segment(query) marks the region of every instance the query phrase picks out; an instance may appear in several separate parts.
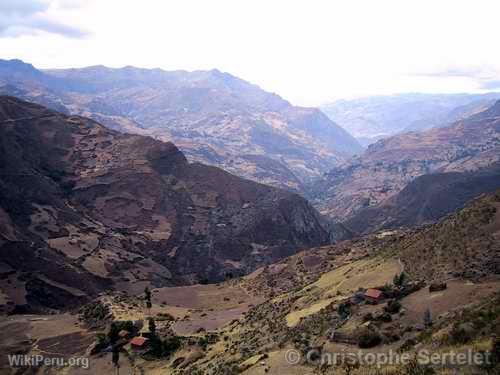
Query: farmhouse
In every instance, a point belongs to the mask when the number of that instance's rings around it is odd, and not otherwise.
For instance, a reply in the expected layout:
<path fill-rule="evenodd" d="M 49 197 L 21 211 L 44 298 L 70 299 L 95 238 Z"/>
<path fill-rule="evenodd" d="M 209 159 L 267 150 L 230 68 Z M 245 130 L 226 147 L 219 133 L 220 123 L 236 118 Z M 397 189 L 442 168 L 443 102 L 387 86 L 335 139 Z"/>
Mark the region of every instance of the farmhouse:
<path fill-rule="evenodd" d="M 364 299 L 369 303 L 376 304 L 380 302 L 383 298 L 383 292 L 377 289 L 368 289 L 364 294 Z"/>
<path fill-rule="evenodd" d="M 149 339 L 144 337 L 135 337 L 130 341 L 131 347 L 132 349 L 137 350 L 141 350 L 147 348 L 147 347 L 149 343 Z"/>

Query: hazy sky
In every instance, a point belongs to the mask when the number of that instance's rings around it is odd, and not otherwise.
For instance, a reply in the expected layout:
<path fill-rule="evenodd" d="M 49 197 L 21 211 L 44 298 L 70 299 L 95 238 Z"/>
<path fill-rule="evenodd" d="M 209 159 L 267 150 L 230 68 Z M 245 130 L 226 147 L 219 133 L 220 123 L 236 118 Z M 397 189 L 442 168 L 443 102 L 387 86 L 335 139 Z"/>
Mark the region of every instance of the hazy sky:
<path fill-rule="evenodd" d="M 316 105 L 336 98 L 402 92 L 458 92 L 500 89 L 499 0 L 475 0 L 389 1 L 383 0 L 349 1 L 234 0 L 0 0 L 0 58 L 19 58 L 40 68 L 77 67 L 101 64 L 113 67 L 132 65 L 142 67 L 189 70 L 218 68 L 257 84 L 263 88 L 277 93 L 295 104 Z"/>

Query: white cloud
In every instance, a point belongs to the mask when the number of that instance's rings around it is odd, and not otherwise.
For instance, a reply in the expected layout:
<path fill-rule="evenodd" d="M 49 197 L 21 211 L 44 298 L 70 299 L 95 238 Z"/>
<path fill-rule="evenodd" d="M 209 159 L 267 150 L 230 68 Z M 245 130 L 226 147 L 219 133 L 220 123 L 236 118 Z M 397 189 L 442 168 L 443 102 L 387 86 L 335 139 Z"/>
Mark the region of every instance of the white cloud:
<path fill-rule="evenodd" d="M 249 1 L 227 0 L 172 0 L 166 1 L 144 0 L 117 0 L 74 2 L 52 1 L 44 16 L 58 23 L 92 32 L 88 38 L 71 40 L 47 33 L 0 39 L 0 58 L 21 58 L 40 67 L 68 67 L 101 64 L 117 67 L 127 65 L 189 70 L 218 68 L 258 84 L 267 90 L 276 92 L 296 104 L 316 104 L 339 97 L 412 91 L 439 92 L 476 91 L 487 88 L 488 83 L 500 79 L 496 74 L 500 69 L 500 51 L 497 47 L 497 16 L 500 12 L 500 2 L 484 0 L 470 1 L 451 0 L 410 2 L 398 0 L 361 1 L 285 0 L 257 0 Z M 485 81 L 473 76 L 440 76 L 434 73 L 450 68 L 459 69 L 489 66 L 494 74 Z"/>
<path fill-rule="evenodd" d="M 47 14 L 51 6 L 61 2 L 60 7 L 66 7 L 70 4 L 63 5 L 67 2 L 63 2 L 36 0 L 3 0 L 0 4 L 0 37 L 8 37 L 15 38 L 24 35 L 35 35 L 41 32 L 50 33 L 72 38 L 79 38 L 88 34 L 80 29 L 52 19 Z"/>

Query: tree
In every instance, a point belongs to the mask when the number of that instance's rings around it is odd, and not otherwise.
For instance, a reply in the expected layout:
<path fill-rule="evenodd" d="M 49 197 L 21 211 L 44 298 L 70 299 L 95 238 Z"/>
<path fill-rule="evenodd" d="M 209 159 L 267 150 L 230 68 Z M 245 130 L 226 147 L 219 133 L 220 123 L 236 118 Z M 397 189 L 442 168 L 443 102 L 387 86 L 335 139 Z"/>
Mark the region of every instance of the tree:
<path fill-rule="evenodd" d="M 113 322 L 110 327 L 110 329 L 108 333 L 108 338 L 111 345 L 113 345 L 118 341 L 119 337 L 119 333 L 120 329 L 117 324 Z"/>
<path fill-rule="evenodd" d="M 114 345 L 113 347 L 112 354 L 112 360 L 113 364 L 116 369 L 116 371 L 117 375 L 119 375 L 119 347 L 118 345 Z"/>
<path fill-rule="evenodd" d="M 339 317 L 343 320 L 348 318 L 350 316 L 351 312 L 350 305 L 346 303 L 340 303 L 338 307 L 338 313 Z"/>
<path fill-rule="evenodd" d="M 395 274 L 393 281 L 394 286 L 400 287 L 404 286 L 405 283 L 407 278 L 405 273 L 403 272 L 399 275 Z"/>
<path fill-rule="evenodd" d="M 390 300 L 385 308 L 385 311 L 391 314 L 394 314 L 399 312 L 401 308 L 401 304 L 399 301 L 395 300 Z"/>
<path fill-rule="evenodd" d="M 149 353 L 153 355 L 154 356 L 159 358 L 163 356 L 163 342 L 158 336 L 154 335 L 150 337 L 150 346 L 151 348 Z"/>
<path fill-rule="evenodd" d="M 150 332 L 152 336 L 156 336 L 156 327 L 155 322 L 153 318 L 149 318 L 148 323 L 148 327 Z"/>
<path fill-rule="evenodd" d="M 144 293 L 145 293 L 146 308 L 149 310 L 150 310 L 152 306 L 151 299 L 151 292 L 148 287 L 145 287 Z"/>
<path fill-rule="evenodd" d="M 431 325 L 433 324 L 432 319 L 431 312 L 429 308 L 427 308 L 424 313 L 424 318 L 423 318 L 425 327 L 426 326 L 427 327 L 433 326 Z"/>

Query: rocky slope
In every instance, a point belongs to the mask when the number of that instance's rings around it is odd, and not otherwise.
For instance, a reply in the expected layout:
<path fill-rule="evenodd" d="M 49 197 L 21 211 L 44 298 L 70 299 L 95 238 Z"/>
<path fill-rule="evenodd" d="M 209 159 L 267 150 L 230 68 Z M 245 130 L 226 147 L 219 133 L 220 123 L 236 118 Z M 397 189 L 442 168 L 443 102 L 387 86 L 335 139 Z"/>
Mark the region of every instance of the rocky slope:
<path fill-rule="evenodd" d="M 432 310 L 434 323 L 448 333 L 456 317 L 464 318 L 462 311 L 478 303 L 490 302 L 497 303 L 500 269 L 499 256 L 500 214 L 500 190 L 470 202 L 465 208 L 434 225 L 416 230 L 376 234 L 330 247 L 311 249 L 247 277 L 243 284 L 258 285 L 264 291 L 274 290 L 278 294 L 252 309 L 240 320 L 227 326 L 224 332 L 224 354 L 211 357 L 221 366 L 229 367 L 235 363 L 249 374 L 311 373 L 315 374 L 338 373 L 340 365 L 321 366 L 304 360 L 291 366 L 285 362 L 285 353 L 292 348 L 305 355 L 308 350 L 315 349 L 320 353 L 354 352 L 364 347 L 357 343 L 359 337 L 367 330 L 382 338 L 371 350 L 378 353 L 390 350 L 409 351 L 407 342 L 426 344 L 430 333 L 420 335 L 423 312 L 428 308 Z M 387 298 L 376 306 L 356 300 L 356 294 L 371 287 L 382 288 Z M 426 287 L 434 281 L 449 281 L 446 292 L 431 294 Z M 404 270 L 407 278 L 404 286 L 399 288 L 392 284 L 394 275 Z M 398 300 L 401 308 L 382 319 L 391 298 Z M 491 321 L 498 330 L 498 308 L 482 310 L 491 312 Z M 220 373 L 205 366 L 207 361 L 200 361 L 194 365 L 208 373 Z M 336 332 L 352 341 L 336 341 L 331 332 Z M 477 336 L 490 338 L 491 331 L 478 329 Z M 432 341 L 433 349 L 446 343 L 438 339 Z M 368 374 L 372 369 L 362 366 L 358 374 Z M 342 318 L 341 305 L 347 305 L 347 317 Z M 396 374 L 413 373 L 402 370 Z"/>
<path fill-rule="evenodd" d="M 320 374 L 353 373 L 353 368 L 337 363 L 327 363 L 320 367 L 317 361 L 308 361 L 303 358 L 313 349 L 318 353 L 356 352 L 368 348 L 370 353 L 386 353 L 390 350 L 411 353 L 416 343 L 432 351 L 449 346 L 455 336 L 451 330 L 456 321 L 467 322 L 468 310 L 472 307 L 481 311 L 483 320 L 477 324 L 473 337 L 487 340 L 481 347 L 489 350 L 492 328 L 498 330 L 499 307 L 493 308 L 498 301 L 499 274 L 500 190 L 470 202 L 465 208 L 434 225 L 416 230 L 384 232 L 335 245 L 302 252 L 273 265 L 259 270 L 237 282 L 239 286 L 256 295 L 265 294 L 269 299 L 246 312 L 242 317 L 213 332 L 212 342 L 196 361 L 183 362 L 191 373 L 208 374 L 240 373 L 247 374 Z M 384 300 L 377 304 L 366 303 L 360 296 L 368 287 L 383 290 Z M 430 294 L 428 287 L 431 283 L 448 281 L 447 290 Z M 426 309 L 432 310 L 433 327 L 423 327 L 422 318 Z M 361 363 L 354 367 L 355 374 L 370 374 L 374 367 Z M 378 337 L 379 341 L 365 346 L 361 345 L 362 337 L 368 332 Z M 416 373 L 401 365 L 394 369 L 391 363 L 387 373 L 396 374 Z M 292 350 L 303 359 L 290 365 L 287 354 Z M 393 284 L 394 276 L 404 272 L 406 276 L 401 287 Z M 395 312 L 387 308 L 393 299 L 398 301 L 399 306 Z M 185 356 L 185 352 L 176 354 L 177 358 Z M 455 342 L 450 350 L 458 350 Z M 466 338 L 461 344 L 474 341 Z"/>
<path fill-rule="evenodd" d="M 452 214 L 435 224 L 416 230 L 400 241 L 395 249 L 411 275 L 429 280 L 444 280 L 456 277 L 475 279 L 500 274 L 500 206 L 500 189 L 495 192 L 483 195 L 471 201 L 462 209 Z"/>
<path fill-rule="evenodd" d="M 348 100 L 341 100 L 324 105 L 320 108 L 334 121 L 354 135 L 363 145 L 369 145 L 384 137 L 388 137 L 404 131 L 426 130 L 435 127 L 442 127 L 469 116 L 490 106 L 500 97 L 500 93 L 490 93 L 486 94 L 401 94 L 389 96 L 377 96 Z"/>
<path fill-rule="evenodd" d="M 321 211 L 343 221 L 351 218 L 361 209 L 377 205 L 401 191 L 407 184 L 417 177 L 426 174 L 435 173 L 472 171 L 492 165 L 500 160 L 500 100 L 491 108 L 446 127 L 431 129 L 424 132 L 410 132 L 382 140 L 370 146 L 360 157 L 356 157 L 329 172 L 313 189 L 315 201 Z"/>
<path fill-rule="evenodd" d="M 41 71 L 18 60 L 1 60 L 0 68 L 0 91 L 68 113 L 90 117 L 109 127 L 123 132 L 147 135 L 163 140 L 172 141 L 192 160 L 221 167 L 230 172 L 260 182 L 301 192 L 304 183 L 327 171 L 347 156 L 362 151 L 356 140 L 317 109 L 296 107 L 274 94 L 268 93 L 256 86 L 231 75 L 217 70 L 188 72 L 128 67 L 115 69 L 99 66 L 77 69 Z"/>
<path fill-rule="evenodd" d="M 12 307 L 35 306 L 61 307 L 108 288 L 132 291 L 142 290 L 146 284 L 169 285 L 205 280 L 220 280 L 228 273 L 235 275 L 245 273 L 264 263 L 279 259 L 300 249 L 327 243 L 335 237 L 314 209 L 302 198 L 295 194 L 242 179 L 216 168 L 195 163 L 189 164 L 183 154 L 173 144 L 138 135 L 129 135 L 110 130 L 87 118 L 66 115 L 4 95 L 0 100 L 0 243 L 1 294 L 3 303 Z"/>
<path fill-rule="evenodd" d="M 368 233 L 384 229 L 391 229 L 401 227 L 411 227 L 434 222 L 444 216 L 461 208 L 470 200 L 484 193 L 492 192 L 500 188 L 500 164 L 493 165 L 474 172 L 452 172 L 429 174 L 417 177 L 396 195 L 384 201 L 380 205 L 363 209 L 344 224 L 357 233 Z"/>
<path fill-rule="evenodd" d="M 166 344 L 161 353 L 151 350 L 147 353 L 132 348 L 129 337 L 118 340 L 120 369 L 132 373 L 207 374 L 211 375 L 242 374 L 368 374 L 385 372 L 389 374 L 426 374 L 459 372 L 475 374 L 498 373 L 498 353 L 492 368 L 479 367 L 476 363 L 461 364 L 432 362 L 387 364 L 382 356 L 375 369 L 374 360 L 359 358 L 362 353 L 392 356 L 404 352 L 412 358 L 423 349 L 433 353 L 460 353 L 470 350 L 473 355 L 491 351 L 493 356 L 499 340 L 492 336 L 500 332 L 499 308 L 500 264 L 500 190 L 471 201 L 466 207 L 435 224 L 412 230 L 382 232 L 332 245 L 302 251 L 243 277 L 217 284 L 152 289 L 152 308 L 144 309 L 142 290 L 135 294 L 111 293 L 101 296 L 80 310 L 80 323 L 74 315 L 16 316 L 0 321 L 0 327 L 5 334 L 0 337 L 0 347 L 4 353 L 50 353 L 65 358 L 86 357 L 92 373 L 113 373 L 116 369 L 111 366 L 112 353 L 106 350 L 111 321 L 130 330 L 130 336 L 145 334 L 140 328 L 146 318 L 155 318 L 155 335 Z M 79 367 L 62 368 L 54 366 L 36 369 L 48 374 L 82 374 Z M 363 296 L 367 288 L 379 288 L 383 299 L 376 304 L 368 303 Z M 435 282 L 446 282 L 446 289 L 432 293 L 428 287 Z M 334 362 L 327 361 L 335 352 L 349 355 Z M 426 311 L 430 311 L 430 322 L 424 326 Z M 320 364 L 319 355 L 330 355 Z"/>

